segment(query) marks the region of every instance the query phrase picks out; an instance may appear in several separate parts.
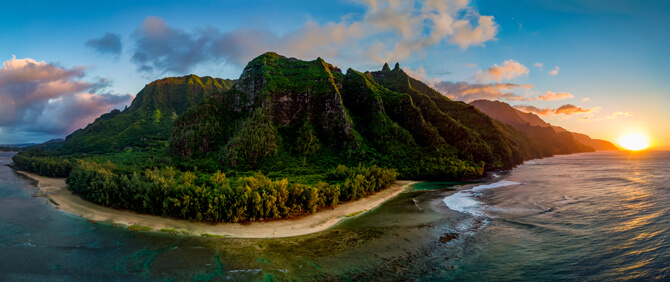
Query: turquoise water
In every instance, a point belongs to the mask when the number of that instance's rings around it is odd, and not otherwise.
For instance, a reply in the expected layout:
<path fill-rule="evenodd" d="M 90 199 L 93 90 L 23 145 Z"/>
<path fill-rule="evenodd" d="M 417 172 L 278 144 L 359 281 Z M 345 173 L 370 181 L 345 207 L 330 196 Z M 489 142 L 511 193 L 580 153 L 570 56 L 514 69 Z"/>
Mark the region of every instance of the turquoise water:
<path fill-rule="evenodd" d="M 0 153 L 0 280 L 282 280 L 286 279 L 327 280 L 493 280 L 669 280 L 670 257 L 670 152 L 651 152 L 633 155 L 623 152 L 600 152 L 563 156 L 532 161 L 510 172 L 500 173 L 490 181 L 473 183 L 423 183 L 377 208 L 342 223 L 330 230 L 312 235 L 280 239 L 234 239 L 179 236 L 150 232 L 133 232 L 103 223 L 93 223 L 57 210 L 44 198 L 30 196 L 36 189 L 33 181 L 16 174 L 8 166 L 10 153 Z"/>

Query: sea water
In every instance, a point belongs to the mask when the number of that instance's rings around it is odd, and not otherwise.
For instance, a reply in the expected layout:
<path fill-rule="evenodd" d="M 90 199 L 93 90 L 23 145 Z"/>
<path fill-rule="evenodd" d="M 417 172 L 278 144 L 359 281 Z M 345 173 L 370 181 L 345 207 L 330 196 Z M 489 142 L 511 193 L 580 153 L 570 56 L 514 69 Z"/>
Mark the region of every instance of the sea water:
<path fill-rule="evenodd" d="M 621 280 L 670 280 L 670 151 L 652 151 L 638 153 L 620 152 L 603 152 L 562 156 L 533 161 L 495 179 L 487 187 L 477 186 L 445 198 L 444 202 L 451 207 L 451 197 L 463 193 L 467 201 L 477 201 L 476 205 L 464 208 L 456 204 L 453 209 L 490 221 L 488 226 L 478 231 L 467 244 L 467 252 L 458 262 L 459 269 L 448 277 L 457 280 Z M 479 197 L 474 196 L 479 188 L 486 189 Z"/>
<path fill-rule="evenodd" d="M 533 280 L 668 280 L 670 260 L 670 152 L 651 152 L 642 153 L 608 152 L 568 155 L 531 161 L 508 172 L 502 172 L 476 183 L 421 183 L 377 208 L 345 221 L 329 230 L 315 234 L 289 238 L 239 239 L 173 235 L 154 232 L 132 232 L 108 223 L 92 222 L 60 211 L 44 198 L 30 196 L 37 190 L 34 181 L 17 174 L 5 165 L 11 163 L 11 153 L 0 153 L 0 280 L 258 280 L 262 279 L 373 280 Z"/>

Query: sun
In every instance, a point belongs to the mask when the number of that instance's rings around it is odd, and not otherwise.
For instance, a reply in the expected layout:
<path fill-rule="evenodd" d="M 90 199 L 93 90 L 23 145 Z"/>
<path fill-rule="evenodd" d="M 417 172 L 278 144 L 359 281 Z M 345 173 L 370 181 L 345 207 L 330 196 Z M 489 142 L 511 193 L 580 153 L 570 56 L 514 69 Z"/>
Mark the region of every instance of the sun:
<path fill-rule="evenodd" d="M 625 149 L 633 151 L 643 150 L 649 147 L 650 145 L 647 137 L 641 134 L 636 133 L 633 133 L 622 136 L 618 141 L 619 145 L 620 145 Z"/>

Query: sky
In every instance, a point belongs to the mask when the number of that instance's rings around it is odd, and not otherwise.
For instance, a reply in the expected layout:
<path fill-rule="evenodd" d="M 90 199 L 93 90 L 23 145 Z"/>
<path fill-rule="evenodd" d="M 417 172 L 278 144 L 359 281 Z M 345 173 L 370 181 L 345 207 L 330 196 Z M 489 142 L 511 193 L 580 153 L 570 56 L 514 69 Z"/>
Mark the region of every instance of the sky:
<path fill-rule="evenodd" d="M 485 0 L 408 1 L 354 0 L 324 1 L 231 0 L 185 1 L 1 1 L 0 14 L 0 144 L 39 142 L 64 137 L 113 109 L 123 109 L 146 84 L 163 77 L 192 74 L 237 79 L 247 62 L 265 52 L 271 51 L 309 61 L 320 57 L 344 70 L 351 68 L 361 71 L 380 70 L 384 62 L 398 62 L 407 73 L 425 82 L 451 99 L 467 102 L 478 99 L 501 100 L 523 111 L 534 112 L 550 123 L 597 138 L 615 141 L 623 135 L 635 132 L 647 135 L 655 147 L 670 148 L 670 54 L 670 1 L 579 1 Z"/>

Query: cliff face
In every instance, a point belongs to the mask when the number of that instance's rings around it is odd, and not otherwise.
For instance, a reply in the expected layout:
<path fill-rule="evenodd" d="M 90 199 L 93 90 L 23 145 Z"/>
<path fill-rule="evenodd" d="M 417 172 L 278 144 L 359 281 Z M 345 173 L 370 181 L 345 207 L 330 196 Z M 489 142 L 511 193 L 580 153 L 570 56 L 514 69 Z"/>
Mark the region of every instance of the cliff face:
<path fill-rule="evenodd" d="M 486 169 L 509 168 L 526 160 L 549 155 L 522 133 L 511 127 L 492 119 L 472 106 L 450 100 L 421 82 L 410 77 L 397 66 L 392 70 L 386 65 L 381 71 L 362 73 L 350 69 L 344 74 L 337 68 L 320 59 L 305 61 L 284 57 L 274 53 L 265 53 L 249 63 L 232 89 L 212 95 L 185 112 L 176 120 L 170 149 L 174 155 L 195 159 L 207 158 L 216 160 L 224 167 L 268 168 L 280 163 L 302 160 L 322 164 L 336 162 L 356 164 L 360 162 L 377 163 L 396 168 L 406 177 L 427 178 L 447 178 L 470 177 L 481 174 Z"/>
<path fill-rule="evenodd" d="M 577 133 L 570 132 L 561 127 L 554 126 L 544 121 L 536 115 L 531 113 L 525 113 L 515 109 L 508 104 L 500 101 L 477 100 L 470 103 L 486 114 L 523 132 L 547 151 L 553 154 L 567 154 L 581 152 L 591 152 L 595 150 L 608 150 L 617 149 L 614 145 L 607 141 L 603 140 L 595 140 L 585 135 Z"/>
<path fill-rule="evenodd" d="M 188 76 L 166 78 L 152 82 L 139 92 L 129 107 L 122 111 L 115 110 L 100 117 L 83 129 L 77 130 L 66 138 L 62 148 L 65 153 L 77 152 L 82 153 L 100 153 L 115 152 L 127 147 L 165 146 L 160 143 L 167 143 L 171 136 L 174 120 L 187 109 L 197 104 L 204 98 L 215 92 L 219 92 L 229 89 L 234 81 L 207 77 L 200 77 L 193 75 Z"/>
<path fill-rule="evenodd" d="M 355 138 L 352 125 L 346 113 L 338 86 L 343 76 L 340 70 L 320 59 L 308 62 L 281 56 L 274 53 L 267 53 L 252 60 L 245 68 L 237 83 L 231 90 L 213 95 L 197 106 L 188 111 L 176 122 L 174 130 L 174 139 L 171 145 L 171 153 L 182 156 L 190 156 L 195 153 L 206 154 L 223 149 L 225 155 L 235 148 L 246 151 L 243 139 L 258 139 L 262 135 L 278 135 L 271 140 L 264 140 L 276 149 L 281 141 L 276 130 L 290 131 L 299 129 L 305 126 L 323 142 L 336 147 L 355 146 Z M 241 132 L 248 132 L 259 136 L 243 137 Z M 260 156 L 265 156 L 271 152 L 262 153 L 253 151 Z M 234 159 L 238 157 L 227 156 Z"/>

